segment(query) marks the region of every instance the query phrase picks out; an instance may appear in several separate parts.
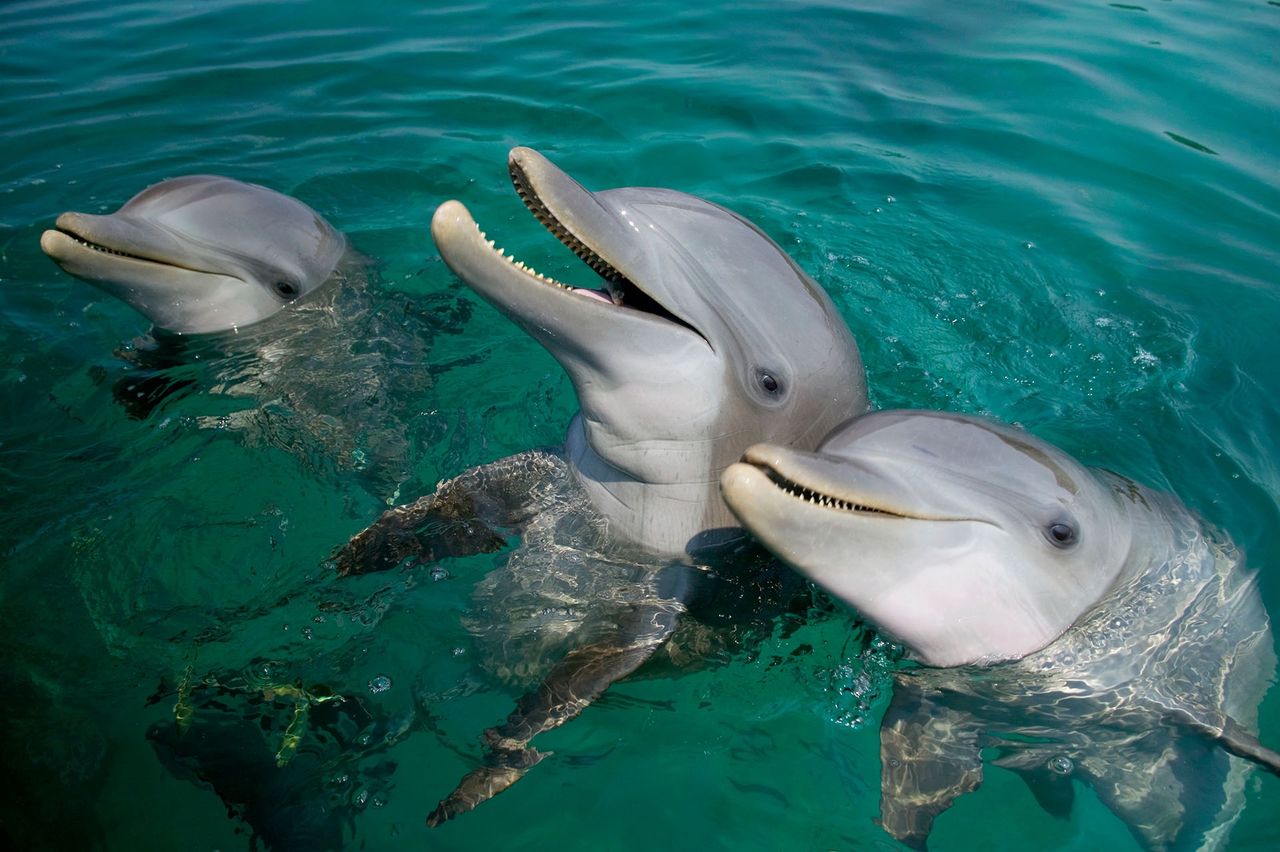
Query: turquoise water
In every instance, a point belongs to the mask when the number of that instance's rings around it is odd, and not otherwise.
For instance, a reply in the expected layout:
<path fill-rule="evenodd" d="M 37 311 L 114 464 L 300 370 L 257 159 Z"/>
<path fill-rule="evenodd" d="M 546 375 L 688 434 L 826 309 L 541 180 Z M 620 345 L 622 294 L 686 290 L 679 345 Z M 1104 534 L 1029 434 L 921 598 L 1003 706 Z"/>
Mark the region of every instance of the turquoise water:
<path fill-rule="evenodd" d="M 351 848 L 893 848 L 877 826 L 878 718 L 886 703 L 884 657 L 844 614 L 817 608 L 801 620 L 779 614 L 719 664 L 634 678 L 539 745 L 557 752 L 509 792 L 436 831 L 423 817 L 480 755 L 478 732 L 504 718 L 518 692 L 489 680 L 459 619 L 493 556 L 454 561 L 446 569 L 332 582 L 322 564 L 329 551 L 374 517 L 388 497 L 320 441 L 258 439 L 207 420 L 246 403 L 220 397 L 209 381 L 134 418 L 111 389 L 129 367 L 114 351 L 148 329 L 128 307 L 63 274 L 38 251 L 39 234 L 61 210 L 106 211 L 161 177 L 207 171 L 266 184 L 312 204 L 378 263 L 372 299 L 464 309 L 430 339 L 429 363 L 448 366 L 395 410 L 412 442 L 405 499 L 465 467 L 559 439 L 576 403 L 567 379 L 544 351 L 452 280 L 426 235 L 434 205 L 458 196 L 506 247 L 548 275 L 589 284 L 590 276 L 527 215 L 506 180 L 505 152 L 516 143 L 539 148 L 591 188 L 659 184 L 728 205 L 759 224 L 831 293 L 860 341 L 875 405 L 949 408 L 1014 420 L 1086 460 L 1173 492 L 1236 540 L 1258 570 L 1269 611 L 1280 612 L 1280 437 L 1280 71 L 1278 2 L 721 4 L 537 4 L 101 3 L 9 2 L 0 11 L 0 500 L 0 651 L 3 655 L 5 796 L 0 831 L 21 848 L 249 849 L 249 834 L 215 796 L 161 761 L 147 730 L 172 726 L 178 685 L 195 683 L 196 725 L 234 715 L 279 745 L 297 700 L 264 700 L 263 688 L 296 682 L 358 697 L 393 743 L 371 750 L 318 703 L 291 768 L 301 801 L 335 808 Z M 1136 848 L 1123 825 L 1083 788 L 1069 822 L 1046 816 L 1014 775 L 991 768 L 983 786 L 938 820 L 932 849 Z M 1231 848 L 1275 848 L 1276 779 L 1254 780 Z M 1263 740 L 1280 742 L 1280 694 L 1262 705 Z"/>

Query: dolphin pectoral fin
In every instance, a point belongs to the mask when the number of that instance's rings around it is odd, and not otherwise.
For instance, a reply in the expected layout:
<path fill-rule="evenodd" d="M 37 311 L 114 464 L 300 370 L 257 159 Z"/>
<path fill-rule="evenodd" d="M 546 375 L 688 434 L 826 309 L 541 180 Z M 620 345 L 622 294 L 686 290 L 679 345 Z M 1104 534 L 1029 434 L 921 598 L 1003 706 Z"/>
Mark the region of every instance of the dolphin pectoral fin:
<path fill-rule="evenodd" d="M 1064 771 L 1055 771 L 1050 768 L 1050 762 L 1056 755 L 1043 749 L 1028 750 L 1017 749 L 993 759 L 992 764 L 1012 771 L 1022 778 L 1040 806 L 1052 817 L 1063 820 L 1069 819 L 1074 804 L 1075 794 L 1068 763 L 1063 765 Z"/>
<path fill-rule="evenodd" d="M 458 815 L 467 812 L 506 789 L 522 777 L 528 769 L 550 754 L 523 748 L 506 750 L 495 747 L 488 754 L 484 765 L 473 770 L 464 777 L 452 793 L 440 802 L 427 818 L 427 826 L 433 828 Z"/>
<path fill-rule="evenodd" d="M 982 780 L 982 765 L 978 740 L 978 730 L 971 716 L 933 701 L 925 691 L 905 678 L 899 677 L 894 687 L 894 695 L 881 726 L 881 826 L 892 836 L 911 848 L 924 849 L 935 819 L 961 795 L 977 788 Z"/>
<path fill-rule="evenodd" d="M 1069 778 L 1057 774 L 1044 767 L 1036 770 L 1018 771 L 1039 805 L 1054 818 L 1061 820 L 1069 819 L 1074 803 L 1074 788 Z"/>
<path fill-rule="evenodd" d="M 1243 777 L 1234 772 L 1229 759 L 1213 740 L 1158 725 L 1126 741 L 1110 743 L 1076 761 L 1076 768 L 1094 789 L 1102 803 L 1123 820 L 1141 846 L 1149 850 L 1198 849 L 1207 841 L 1207 834 L 1242 804 Z"/>
<path fill-rule="evenodd" d="M 390 570 L 411 556 L 415 564 L 433 561 L 444 557 L 498 551 L 507 542 L 481 520 L 473 516 L 474 505 L 463 490 L 450 488 L 453 482 L 443 483 L 437 491 L 414 502 L 388 510 L 376 521 L 353 537 L 331 556 L 338 574 L 344 576 Z"/>
<path fill-rule="evenodd" d="M 524 695 L 503 725 L 485 732 L 487 751 L 484 765 L 468 773 L 453 792 L 442 801 L 427 819 L 428 826 L 434 827 L 474 807 L 509 787 L 547 754 L 528 748 L 528 743 L 538 734 L 557 727 L 574 718 L 612 684 L 630 674 L 651 657 L 674 630 L 683 607 L 673 600 L 633 605 L 620 621 L 613 636 L 570 651 L 549 673 L 536 690 Z"/>
<path fill-rule="evenodd" d="M 434 492 L 415 501 L 389 510 L 335 551 L 331 558 L 338 574 L 344 576 L 392 569 L 409 557 L 417 565 L 449 557 L 498 551 L 506 546 L 508 534 L 518 534 L 531 517 L 543 508 L 546 496 L 566 467 L 562 458 L 544 450 L 532 450 L 482 465 L 439 484 Z"/>
<path fill-rule="evenodd" d="M 1175 715 L 1174 721 L 1215 743 L 1228 753 L 1247 760 L 1276 775 L 1280 775 L 1280 754 L 1262 744 L 1257 737 L 1248 731 L 1231 717 L 1225 717 L 1220 728 L 1198 721 L 1189 714 L 1183 713 Z"/>
<path fill-rule="evenodd" d="M 1222 731 L 1213 738 L 1227 752 L 1250 761 L 1271 773 L 1280 776 L 1280 753 L 1261 744 L 1258 738 L 1247 731 L 1232 719 L 1228 717 Z"/>

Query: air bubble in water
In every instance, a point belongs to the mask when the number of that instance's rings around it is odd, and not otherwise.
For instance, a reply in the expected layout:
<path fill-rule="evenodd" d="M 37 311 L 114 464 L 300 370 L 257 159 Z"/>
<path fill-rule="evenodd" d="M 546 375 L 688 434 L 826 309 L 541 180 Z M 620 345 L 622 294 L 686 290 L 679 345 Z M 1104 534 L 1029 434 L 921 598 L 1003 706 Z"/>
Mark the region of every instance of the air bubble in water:
<path fill-rule="evenodd" d="M 373 678 L 369 683 L 369 689 L 371 693 L 378 694 L 388 691 L 392 686 L 392 682 L 390 678 L 384 675 L 380 675 Z"/>

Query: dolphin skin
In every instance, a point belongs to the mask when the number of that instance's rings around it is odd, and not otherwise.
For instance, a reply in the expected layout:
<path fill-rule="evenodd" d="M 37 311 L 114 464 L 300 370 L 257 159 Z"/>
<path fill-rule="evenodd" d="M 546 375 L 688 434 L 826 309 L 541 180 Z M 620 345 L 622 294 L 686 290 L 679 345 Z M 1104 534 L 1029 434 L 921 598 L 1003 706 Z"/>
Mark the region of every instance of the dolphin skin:
<path fill-rule="evenodd" d="M 459 201 L 446 202 L 436 210 L 431 231 L 444 260 L 460 279 L 543 345 L 567 371 L 581 406 L 560 449 L 528 451 L 466 472 L 414 503 L 391 510 L 335 553 L 336 568 L 345 575 L 503 548 L 509 534 L 520 534 L 523 543 L 476 589 L 486 623 L 474 625 L 477 638 L 507 655 L 491 668 L 532 676 L 536 685 L 503 725 L 486 733 L 486 763 L 469 774 L 427 820 L 435 826 L 506 788 L 542 757 L 527 745 L 534 736 L 575 716 L 613 682 L 635 670 L 669 637 L 685 608 L 696 573 L 688 567 L 745 538 L 717 488 L 720 472 L 759 440 L 811 450 L 832 427 L 867 408 L 862 365 L 855 341 L 828 296 L 768 237 L 741 216 L 704 200 L 668 189 L 628 188 L 591 192 L 532 149 L 515 148 L 508 166 L 514 187 L 534 216 L 600 276 L 594 287 L 575 287 L 544 276 L 495 248 Z"/>
<path fill-rule="evenodd" d="M 1073 804 L 1073 778 L 1088 784 L 1147 849 L 1213 848 L 1223 844 L 1243 805 L 1243 785 L 1254 763 L 1280 773 L 1280 756 L 1256 741 L 1257 710 L 1277 666 L 1269 623 L 1254 581 L 1231 542 L 1207 527 L 1175 498 L 1106 471 L 1085 468 L 1057 448 L 1021 430 L 984 419 L 932 411 L 884 411 L 860 417 L 833 433 L 815 453 L 771 445 L 752 446 L 721 478 L 726 499 L 743 524 L 774 553 L 899 642 L 919 666 L 899 671 L 881 730 L 881 824 L 893 837 L 923 849 L 936 817 L 982 781 L 984 749 L 994 764 L 1019 773 L 1048 812 L 1065 817 Z"/>
<path fill-rule="evenodd" d="M 347 253 L 347 239 L 312 209 L 296 199 L 263 187 L 213 175 L 191 175 L 166 180 L 144 189 L 111 215 L 64 212 L 41 238 L 41 249 L 68 273 L 89 282 L 131 305 L 160 329 L 177 335 L 235 330 L 259 322 L 313 292 L 331 278 Z"/>

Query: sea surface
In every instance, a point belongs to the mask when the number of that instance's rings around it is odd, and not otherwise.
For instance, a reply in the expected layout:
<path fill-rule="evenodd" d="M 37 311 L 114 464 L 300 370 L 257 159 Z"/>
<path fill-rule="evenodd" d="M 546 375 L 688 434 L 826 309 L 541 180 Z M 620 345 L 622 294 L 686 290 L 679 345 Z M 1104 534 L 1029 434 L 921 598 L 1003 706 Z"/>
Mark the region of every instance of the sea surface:
<path fill-rule="evenodd" d="M 493 238 L 543 272 L 589 287 L 594 277 L 527 214 L 507 181 L 505 153 L 517 144 L 541 150 L 589 188 L 655 185 L 701 195 L 753 219 L 829 291 L 861 344 L 874 406 L 946 408 L 1012 420 L 1083 459 L 1176 494 L 1243 549 L 1271 613 L 1280 611 L 1280 2 L 1261 0 L 1073 2 L 470 3 L 7 0 L 0 8 L 0 757 L 0 836 L 10 848 L 87 850 L 325 848 L 335 835 L 351 849 L 894 849 L 878 825 L 878 723 L 888 701 L 893 652 L 819 595 L 764 616 L 751 639 L 698 665 L 657 667 L 618 685 L 579 718 L 537 742 L 554 753 L 511 790 L 442 828 L 427 830 L 423 818 L 481 756 L 479 732 L 503 719 L 520 691 L 492 678 L 465 626 L 474 586 L 502 554 L 336 583 L 324 560 L 383 509 L 475 464 L 559 440 L 576 404 L 570 383 L 549 354 L 459 284 L 436 255 L 427 228 L 436 204 L 459 197 Z M 267 185 L 308 202 L 376 263 L 367 294 L 398 331 L 426 343 L 420 360 L 387 359 L 386 372 L 429 377 L 389 403 L 389 423 L 409 442 L 402 475 L 390 487 L 369 473 L 371 447 L 337 445 L 297 425 L 307 412 L 267 410 L 279 427 L 247 429 L 234 412 L 289 403 L 221 393 L 216 353 L 187 367 L 187 388 L 139 408 L 126 390 L 149 324 L 125 305 L 64 274 L 39 251 L 39 237 L 61 211 L 110 212 L 148 183 L 186 173 L 216 173 Z M 988 767 L 984 785 L 937 820 L 931 849 L 1137 849 L 1124 824 L 1080 785 L 1070 819 L 1050 818 L 1014 774 Z M 1280 781 L 1255 774 L 1231 849 L 1276 849 Z M 224 783 L 218 792 L 193 780 L 183 732 L 223 738 Z M 1262 740 L 1280 744 L 1280 691 L 1261 705 Z M 285 780 L 262 789 L 278 761 Z"/>

